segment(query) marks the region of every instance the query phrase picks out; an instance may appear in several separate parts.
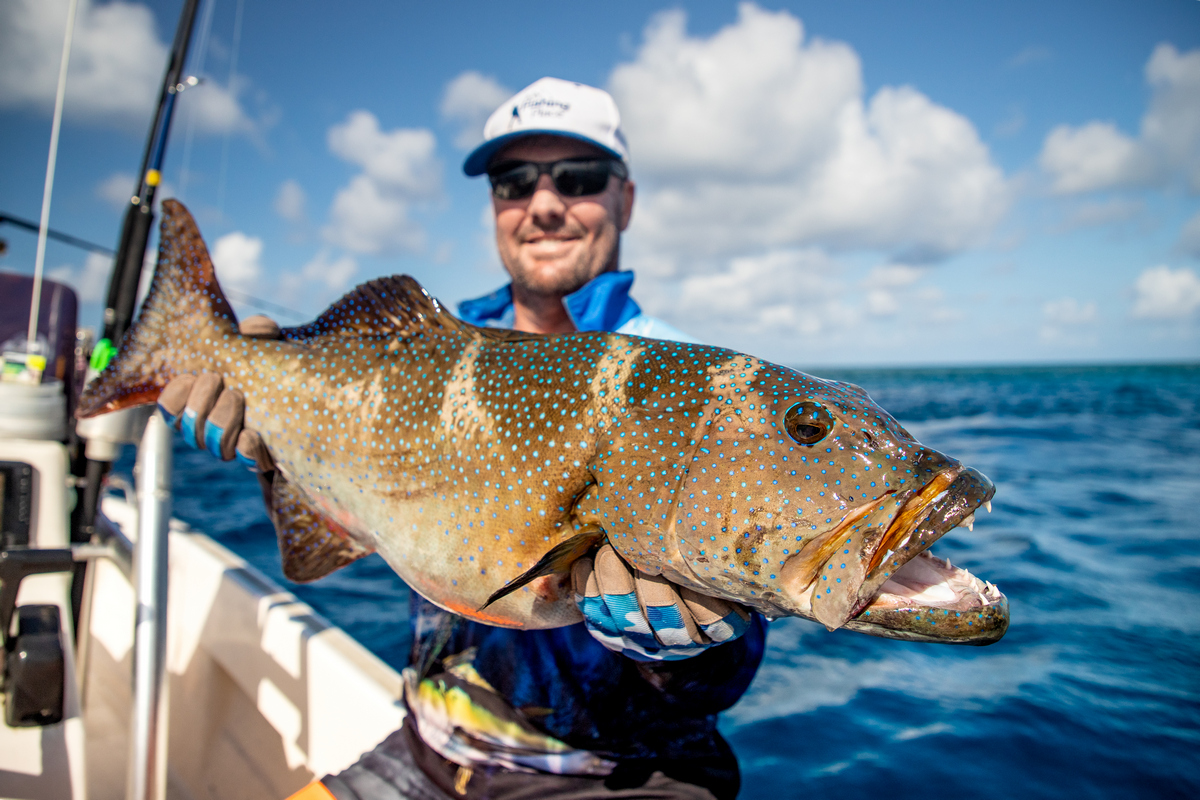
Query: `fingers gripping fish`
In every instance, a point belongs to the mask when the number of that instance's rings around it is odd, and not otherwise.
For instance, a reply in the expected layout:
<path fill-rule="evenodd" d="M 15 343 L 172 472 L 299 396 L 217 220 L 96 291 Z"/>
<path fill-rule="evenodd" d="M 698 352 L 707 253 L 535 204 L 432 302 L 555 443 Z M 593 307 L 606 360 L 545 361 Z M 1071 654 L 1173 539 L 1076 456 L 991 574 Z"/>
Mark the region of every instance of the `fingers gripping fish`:
<path fill-rule="evenodd" d="M 569 580 L 572 563 L 607 540 L 631 566 L 701 594 L 736 601 L 773 616 L 796 615 L 876 635 L 927 641 L 987 643 L 1002 637 L 1008 622 L 1007 600 L 994 587 L 928 553 L 929 545 L 990 501 L 995 489 L 982 474 L 921 445 L 857 386 L 816 378 L 726 349 L 607 333 L 547 336 L 477 328 L 455 318 L 409 277 L 378 278 L 353 290 L 309 325 L 284 330 L 281 341 L 241 336 L 193 220 L 181 203 L 166 201 L 158 266 L 140 316 L 122 342 L 120 354 L 86 390 L 78 412 L 84 417 L 154 401 L 171 377 L 213 371 L 246 396 L 245 425 L 259 432 L 276 462 L 274 518 L 288 578 L 313 580 L 375 550 L 417 591 L 449 611 L 486 623 L 519 628 L 553 628 L 580 620 Z"/>

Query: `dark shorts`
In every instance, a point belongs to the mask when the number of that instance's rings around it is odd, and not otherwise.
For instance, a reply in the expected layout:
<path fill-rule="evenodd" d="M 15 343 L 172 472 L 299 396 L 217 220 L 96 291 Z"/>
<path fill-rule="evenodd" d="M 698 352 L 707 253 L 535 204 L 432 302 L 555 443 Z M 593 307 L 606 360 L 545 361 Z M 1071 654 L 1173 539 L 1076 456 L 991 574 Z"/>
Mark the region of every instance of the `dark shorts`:
<path fill-rule="evenodd" d="M 502 769 L 466 771 L 438 754 L 421 740 L 407 717 L 403 726 L 341 774 L 325 777 L 322 782 L 338 800 L 532 800 L 546 798 L 557 800 L 612 800 L 616 798 L 649 798 L 665 800 L 734 800 L 740 784 L 736 760 L 726 743 L 715 733 L 722 756 L 705 758 L 702 762 L 624 761 L 608 777 L 594 777 L 520 773 Z"/>

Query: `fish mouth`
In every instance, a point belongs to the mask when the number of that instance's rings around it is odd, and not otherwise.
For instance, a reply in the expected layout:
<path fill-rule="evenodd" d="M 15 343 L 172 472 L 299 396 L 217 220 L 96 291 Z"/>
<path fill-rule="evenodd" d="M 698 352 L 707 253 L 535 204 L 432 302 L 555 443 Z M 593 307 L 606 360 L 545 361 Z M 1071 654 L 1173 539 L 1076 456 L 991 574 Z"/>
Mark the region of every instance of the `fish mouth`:
<path fill-rule="evenodd" d="M 887 580 L 862 612 L 844 624 L 847 629 L 883 637 L 914 641 L 983 645 L 992 644 L 1004 636 L 1009 622 L 1008 599 L 993 585 L 925 550 L 908 561 Z"/>
<path fill-rule="evenodd" d="M 932 642 L 988 644 L 1002 637 L 1008 626 L 1008 600 L 993 586 L 933 555 L 928 549 L 945 534 L 959 527 L 972 528 L 977 509 L 990 506 L 995 487 L 983 474 L 955 463 L 935 473 L 923 486 L 907 493 L 891 492 L 854 511 L 784 566 L 786 593 L 799 600 L 795 611 L 824 624 L 830 631 L 842 627 L 883 637 Z"/>
<path fill-rule="evenodd" d="M 1006 632 L 1009 620 L 1007 599 L 994 585 L 934 555 L 929 548 L 944 535 L 957 528 L 973 529 L 976 512 L 982 507 L 990 511 L 995 488 L 985 475 L 969 467 L 942 471 L 906 501 L 890 521 L 867 563 L 867 575 L 857 594 L 859 599 L 844 627 L 879 636 L 909 640 L 984 645 L 998 641 Z"/>

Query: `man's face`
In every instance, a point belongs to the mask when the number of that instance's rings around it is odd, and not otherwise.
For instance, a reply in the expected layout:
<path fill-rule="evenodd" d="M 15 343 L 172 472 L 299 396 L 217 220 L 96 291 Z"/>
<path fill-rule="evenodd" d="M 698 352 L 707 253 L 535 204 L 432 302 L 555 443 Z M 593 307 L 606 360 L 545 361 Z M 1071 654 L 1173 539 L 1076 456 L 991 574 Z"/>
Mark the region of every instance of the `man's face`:
<path fill-rule="evenodd" d="M 556 190 L 549 175 L 543 174 L 532 196 L 517 200 L 493 199 L 499 255 L 513 281 L 515 290 L 529 294 L 561 297 L 576 291 L 599 274 L 616 268 L 620 233 L 629 225 L 635 190 L 633 182 L 610 176 L 606 190 L 599 194 L 579 197 L 565 197 Z M 531 136 L 517 140 L 500 151 L 492 161 L 518 160 L 547 163 L 569 158 L 603 156 L 602 150 L 580 141 L 557 136 Z"/>

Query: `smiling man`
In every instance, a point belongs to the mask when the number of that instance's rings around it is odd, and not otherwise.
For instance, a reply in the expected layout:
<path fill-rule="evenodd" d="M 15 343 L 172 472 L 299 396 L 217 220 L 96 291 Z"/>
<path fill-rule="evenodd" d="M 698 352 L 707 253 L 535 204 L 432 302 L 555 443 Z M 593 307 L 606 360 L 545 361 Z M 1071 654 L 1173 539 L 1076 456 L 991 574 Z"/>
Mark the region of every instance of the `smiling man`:
<path fill-rule="evenodd" d="M 735 798 L 740 784 L 736 759 L 716 729 L 716 716 L 744 694 L 761 660 L 766 636 L 763 618 L 741 607 L 697 594 L 631 568 L 609 545 L 575 563 L 571 584 L 584 621 L 559 629 L 523 631 L 472 623 L 412 594 L 413 654 L 405 675 L 405 725 L 349 769 L 302 790 L 303 800 L 360 800 L 454 798 L 669 798 L 701 800 Z M 467 176 L 488 175 L 495 217 L 497 248 L 512 283 L 484 297 L 462 303 L 458 312 L 469 323 L 542 334 L 611 331 L 665 339 L 690 340 L 685 334 L 644 313 L 629 295 L 634 275 L 619 269 L 620 237 L 631 219 L 636 192 L 616 104 L 606 92 L 580 84 L 544 77 L 503 104 L 485 124 L 485 140 L 463 164 Z M 255 464 L 268 485 L 274 468 L 256 433 L 242 430 L 243 399 L 213 374 L 175 379 L 159 399 L 165 415 L 180 425 L 186 441 L 229 460 L 236 453 Z M 245 335 L 279 336 L 278 327 L 254 316 L 241 325 Z"/>
<path fill-rule="evenodd" d="M 601 90 L 552 78 L 542 78 L 509 100 L 490 117 L 485 128 L 485 141 L 464 162 L 464 173 L 473 177 L 487 174 L 491 183 L 498 253 L 513 283 L 486 297 L 460 304 L 460 315 L 470 322 L 541 333 L 567 333 L 579 330 L 606 330 L 665 339 L 696 341 L 664 322 L 644 314 L 629 296 L 633 273 L 619 271 L 620 236 L 631 220 L 637 187 L 629 175 L 627 147 L 619 126 L 619 114 L 611 96 Z"/>
<path fill-rule="evenodd" d="M 501 189 L 493 195 L 497 246 L 502 261 L 513 279 L 511 286 L 515 329 L 544 333 L 569 333 L 577 329 L 562 301 L 602 273 L 617 272 L 620 234 L 631 218 L 635 189 L 620 161 L 614 161 L 596 147 L 582 141 L 543 134 L 517 140 L 499 152 L 489 173 Z M 550 174 L 540 174 L 537 165 L 565 162 L 565 168 L 583 171 L 583 176 L 571 176 L 573 190 L 584 191 L 583 180 L 604 181 L 604 188 L 598 193 L 573 197 L 537 184 L 554 182 Z"/>
<path fill-rule="evenodd" d="M 747 688 L 763 655 L 765 628 L 761 617 L 720 601 L 704 598 L 628 567 L 610 546 L 577 564 L 572 580 L 584 623 L 554 630 L 516 631 L 468 622 L 413 595 L 414 665 L 428 673 L 423 693 L 408 691 L 411 732 L 406 745 L 430 778 L 448 794 L 483 798 L 572 797 L 733 798 L 739 785 L 736 759 L 715 729 L 715 714 L 733 704 Z M 684 333 L 642 312 L 629 294 L 634 274 L 619 269 L 620 237 L 631 220 L 636 192 L 616 104 L 606 92 L 580 84 L 544 77 L 508 100 L 486 121 L 484 142 L 465 159 L 464 172 L 473 177 L 486 174 L 490 183 L 498 252 L 512 283 L 486 296 L 459 304 L 460 317 L 473 324 L 549 334 L 599 330 L 691 341 Z M 366 760 L 324 783 L 344 800 L 370 784 Z M 442 711 L 455 685 L 470 695 L 477 712 L 451 726 Z M 376 751 L 395 751 L 398 733 Z"/>

